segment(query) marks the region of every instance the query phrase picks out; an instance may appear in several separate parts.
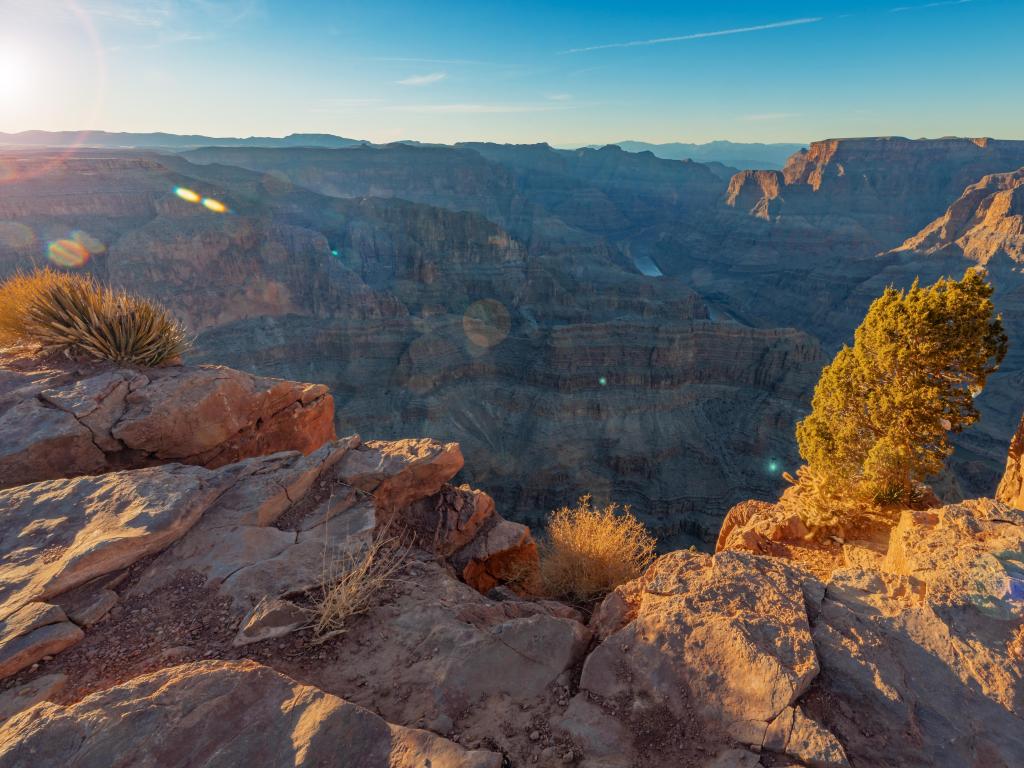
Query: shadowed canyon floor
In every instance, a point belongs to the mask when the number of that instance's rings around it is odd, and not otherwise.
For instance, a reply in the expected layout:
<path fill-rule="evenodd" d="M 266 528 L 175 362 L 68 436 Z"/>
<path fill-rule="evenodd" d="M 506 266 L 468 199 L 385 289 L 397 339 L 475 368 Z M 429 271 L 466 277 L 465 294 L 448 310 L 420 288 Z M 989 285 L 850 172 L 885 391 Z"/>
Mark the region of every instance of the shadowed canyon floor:
<path fill-rule="evenodd" d="M 896 528 L 810 550 L 797 521 L 772 504 L 750 501 L 729 511 L 714 555 L 685 549 L 668 552 L 585 614 L 577 608 L 514 591 L 538 559 L 530 529 L 504 519 L 487 493 L 451 483 L 464 462 L 459 445 L 426 439 L 386 441 L 307 436 L 332 424 L 324 406 L 250 424 L 235 417 L 238 406 L 211 423 L 223 435 L 245 435 L 249 455 L 229 463 L 185 464 L 156 450 L 141 465 L 55 471 L 29 443 L 48 445 L 54 434 L 41 424 L 4 465 L 28 478 L 41 466 L 48 478 L 0 490 L 5 532 L 0 542 L 0 719 L 0 766 L 109 764 L 114 755 L 133 765 L 171 766 L 348 764 L 394 768 L 582 765 L 591 768 L 982 766 L 1012 768 L 1024 753 L 1024 531 L 1020 439 L 1011 447 L 998 497 L 903 513 Z M 319 642 L 310 630 L 309 595 L 325 577 L 324 562 L 362 547 L 380 530 L 403 531 L 410 549 L 395 580 L 339 634 Z M 125 409 L 124 416 L 89 422 L 88 430 L 132 422 L 132 397 L 89 383 L 119 377 L 115 366 L 19 365 L 6 363 L 6 412 L 47 399 L 64 403 L 77 392 L 81 411 L 110 413 L 107 401 Z M 160 402 L 163 413 L 188 413 L 215 373 L 219 381 L 247 382 L 241 402 L 256 407 L 263 392 L 318 392 L 313 404 L 331 396 L 313 385 L 257 379 L 230 369 L 185 366 L 134 372 L 152 384 L 169 377 L 178 383 Z M 175 418 L 148 424 L 154 445 L 182 440 Z M 307 426 L 289 432 L 279 419 Z"/>

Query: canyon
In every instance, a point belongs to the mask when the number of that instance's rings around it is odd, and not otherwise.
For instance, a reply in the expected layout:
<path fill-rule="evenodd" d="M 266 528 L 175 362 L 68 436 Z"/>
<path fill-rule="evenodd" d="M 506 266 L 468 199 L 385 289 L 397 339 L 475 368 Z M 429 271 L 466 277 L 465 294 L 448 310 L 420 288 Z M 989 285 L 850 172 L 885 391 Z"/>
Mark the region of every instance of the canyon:
<path fill-rule="evenodd" d="M 839 139 L 813 143 L 793 155 L 781 170 L 745 171 L 609 147 L 559 151 L 546 145 L 354 145 L 332 149 L 295 137 L 302 146 L 196 146 L 185 136 L 178 149 L 11 147 L 0 150 L 0 274 L 46 262 L 47 245 L 77 238 L 93 247 L 81 269 L 167 304 L 197 336 L 189 362 L 226 364 L 266 376 L 321 382 L 333 392 L 336 430 L 394 440 L 415 433 L 463 445 L 467 459 L 459 479 L 487 490 L 508 518 L 539 526 L 549 511 L 585 493 L 629 504 L 666 546 L 711 546 L 726 510 L 746 498 L 774 499 L 785 485 L 780 472 L 797 466 L 792 427 L 806 410 L 818 373 L 884 286 L 987 266 L 1011 340 L 1011 353 L 979 400 L 983 420 L 959 437 L 948 476 L 935 483 L 947 501 L 993 494 L 1019 411 L 1024 359 L 1014 340 L 1024 332 L 1019 196 L 1024 143 L 983 139 Z M 174 194 L 183 188 L 228 206 L 223 215 Z"/>

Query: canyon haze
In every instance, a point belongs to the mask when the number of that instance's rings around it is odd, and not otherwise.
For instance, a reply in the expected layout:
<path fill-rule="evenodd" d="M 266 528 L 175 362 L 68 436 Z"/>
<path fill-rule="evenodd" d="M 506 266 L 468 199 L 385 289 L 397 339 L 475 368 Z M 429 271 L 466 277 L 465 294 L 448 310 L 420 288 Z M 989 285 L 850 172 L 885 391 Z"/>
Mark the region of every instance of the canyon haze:
<path fill-rule="evenodd" d="M 807 410 L 819 370 L 851 335 L 871 301 L 888 284 L 903 286 L 985 265 L 1011 340 L 1010 355 L 979 399 L 982 421 L 960 436 L 948 474 L 935 482 L 946 501 L 994 493 L 1019 414 L 1024 362 L 1018 341 L 1024 334 L 1024 140 L 863 138 L 815 141 L 778 163 L 778 147 L 725 146 L 696 160 L 667 158 L 664 148 L 615 145 L 563 151 L 544 144 L 379 145 L 327 136 L 234 140 L 164 134 L 30 134 L 0 135 L 0 276 L 45 263 L 69 241 L 90 253 L 75 268 L 167 304 L 197 337 L 189 363 L 216 362 L 270 376 L 325 383 L 335 396 L 337 433 L 392 439 L 415 434 L 460 443 L 467 460 L 460 478 L 490 493 L 505 517 L 536 525 L 554 508 L 586 493 L 630 505 L 665 545 L 713 544 L 726 509 L 745 498 L 774 499 L 785 484 L 780 474 L 798 465 L 793 426 Z M 758 168 L 733 165 L 751 157 L 764 159 Z"/>

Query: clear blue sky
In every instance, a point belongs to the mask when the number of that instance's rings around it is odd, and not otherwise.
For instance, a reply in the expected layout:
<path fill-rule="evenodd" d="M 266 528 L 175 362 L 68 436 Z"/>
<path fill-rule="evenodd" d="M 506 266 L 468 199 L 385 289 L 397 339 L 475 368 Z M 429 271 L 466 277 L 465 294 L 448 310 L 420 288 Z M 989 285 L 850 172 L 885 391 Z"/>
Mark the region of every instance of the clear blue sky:
<path fill-rule="evenodd" d="M 1024 137 L 1024 85 L 1020 52 L 1024 7 L 1022 0 L 832 0 L 773 2 L 562 2 L 273 0 L 0 0 L 0 130 L 92 128 L 243 136 L 325 132 L 380 141 L 408 138 L 445 142 L 474 139 L 568 145 L 630 139 L 654 141 L 803 141 L 834 136 L 871 135 Z"/>

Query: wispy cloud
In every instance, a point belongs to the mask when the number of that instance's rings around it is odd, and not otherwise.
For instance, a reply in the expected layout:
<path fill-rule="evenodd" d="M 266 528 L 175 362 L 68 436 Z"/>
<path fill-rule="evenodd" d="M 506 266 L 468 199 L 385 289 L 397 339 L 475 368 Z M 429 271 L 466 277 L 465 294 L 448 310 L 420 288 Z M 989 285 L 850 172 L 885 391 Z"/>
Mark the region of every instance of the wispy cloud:
<path fill-rule="evenodd" d="M 439 72 L 427 74 L 419 75 L 414 75 L 401 80 L 396 81 L 398 85 L 411 86 L 423 86 L 433 84 L 441 81 L 448 77 L 446 73 Z"/>
<path fill-rule="evenodd" d="M 889 12 L 894 13 L 948 6 L 964 5 L 973 2 L 973 0 L 938 0 L 940 1 L 923 4 L 910 6 L 902 6 L 891 8 Z"/>
<path fill-rule="evenodd" d="M 572 99 L 572 95 L 567 93 L 552 93 L 547 95 L 546 93 L 545 98 L 550 101 L 568 101 Z"/>
<path fill-rule="evenodd" d="M 431 114 L 504 114 L 556 111 L 570 109 L 574 107 L 548 104 L 493 104 L 471 103 L 457 103 L 455 104 L 399 105 L 388 107 L 389 111 Z"/>
<path fill-rule="evenodd" d="M 761 122 L 766 121 L 781 120 L 798 117 L 800 113 L 777 112 L 779 113 L 760 113 L 743 115 L 740 119 L 749 122 Z"/>
<path fill-rule="evenodd" d="M 591 46 L 569 49 L 561 53 L 567 54 L 619 48 L 647 46 L 748 33 L 777 29 L 815 23 L 822 21 L 824 17 L 807 17 L 759 25 L 675 36 Z"/>

